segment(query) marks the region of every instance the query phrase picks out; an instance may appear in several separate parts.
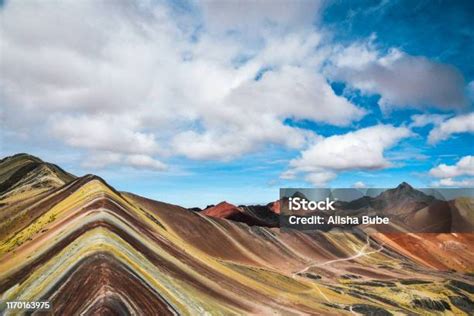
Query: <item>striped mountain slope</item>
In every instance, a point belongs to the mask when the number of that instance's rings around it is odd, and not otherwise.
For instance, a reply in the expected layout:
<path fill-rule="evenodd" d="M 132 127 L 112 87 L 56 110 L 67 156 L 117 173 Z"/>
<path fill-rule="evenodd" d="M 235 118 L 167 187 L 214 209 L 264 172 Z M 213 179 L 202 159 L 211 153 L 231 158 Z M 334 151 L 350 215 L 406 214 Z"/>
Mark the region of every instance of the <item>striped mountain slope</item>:
<path fill-rule="evenodd" d="M 76 178 L 58 169 L 50 168 L 59 180 L 50 182 L 45 190 L 36 190 L 35 182 L 44 183 L 44 177 L 30 178 L 30 170 L 22 178 L 31 188 L 14 194 L 0 206 L 0 296 L 2 301 L 31 300 L 46 300 L 52 303 L 51 314 L 62 315 L 175 315 L 339 315 L 359 313 L 368 315 L 411 314 L 424 315 L 439 312 L 450 314 L 471 314 L 474 310 L 474 269 L 474 234 L 367 234 L 361 230 L 351 233 L 339 231 L 309 234 L 298 231 L 281 231 L 277 228 L 255 226 L 190 211 L 182 207 L 152 200 L 129 193 L 118 192 L 101 178 L 92 175 Z M 1 171 L 3 184 L 26 164 L 15 161 L 16 166 Z M 0 165 L 5 166 L 6 158 Z"/>

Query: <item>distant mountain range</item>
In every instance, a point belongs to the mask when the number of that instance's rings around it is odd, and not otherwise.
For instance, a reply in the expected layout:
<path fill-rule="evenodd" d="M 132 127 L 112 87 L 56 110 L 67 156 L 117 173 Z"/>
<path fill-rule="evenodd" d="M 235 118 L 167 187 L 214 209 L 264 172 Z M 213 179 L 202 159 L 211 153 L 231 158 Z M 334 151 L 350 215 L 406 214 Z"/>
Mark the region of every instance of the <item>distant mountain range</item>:
<path fill-rule="evenodd" d="M 279 226 L 279 219 L 278 215 L 272 207 L 273 203 L 264 206 L 260 205 L 244 205 L 236 206 L 225 201 L 213 206 L 209 207 L 203 210 L 201 214 L 208 216 L 227 219 L 238 222 L 246 223 L 247 225 L 254 226 L 277 227 Z"/>
<path fill-rule="evenodd" d="M 355 313 L 365 315 L 392 315 L 397 314 L 426 315 L 440 313 L 472 315 L 474 311 L 474 233 L 425 233 L 421 234 L 383 233 L 368 234 L 363 230 L 307 233 L 295 230 L 284 231 L 277 228 L 282 201 L 276 201 L 264 206 L 235 206 L 226 202 L 200 210 L 189 210 L 179 206 L 153 200 L 130 193 L 117 191 L 104 180 L 93 175 L 77 177 L 52 164 L 24 153 L 0 159 L 0 300 L 5 301 L 51 301 L 53 314 L 62 315 L 248 315 L 349 315 Z M 342 211 L 376 208 L 410 217 L 415 222 L 427 214 L 437 214 L 445 211 L 432 206 L 433 199 L 403 183 L 395 189 L 386 191 L 374 198 L 367 197 L 340 205 Z M 472 218 L 472 210 L 468 200 L 452 201 L 466 223 Z M 6 314 L 5 305 L 0 305 L 0 314 Z"/>
<path fill-rule="evenodd" d="M 389 216 L 394 223 L 410 232 L 474 232 L 474 200 L 469 198 L 460 198 L 450 201 L 441 200 L 415 189 L 404 181 L 397 188 L 387 190 L 374 197 L 366 196 L 350 201 L 339 201 L 335 202 L 336 211 L 327 215 L 374 215 Z M 192 209 L 210 217 L 229 219 L 233 221 L 245 223 L 251 226 L 280 227 L 279 217 L 282 205 L 287 205 L 287 198 L 263 205 L 242 205 L 236 206 L 225 201 L 215 205 L 211 205 L 202 210 L 196 208 Z M 302 192 L 297 192 L 292 196 L 307 199 Z M 303 214 L 310 212 L 299 212 Z"/>

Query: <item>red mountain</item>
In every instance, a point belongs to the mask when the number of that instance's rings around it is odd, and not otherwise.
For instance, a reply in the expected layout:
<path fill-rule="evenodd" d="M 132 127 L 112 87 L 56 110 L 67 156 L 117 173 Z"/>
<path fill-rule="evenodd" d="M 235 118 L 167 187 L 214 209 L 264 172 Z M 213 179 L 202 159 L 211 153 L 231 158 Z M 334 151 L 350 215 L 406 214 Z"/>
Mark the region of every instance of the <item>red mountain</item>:
<path fill-rule="evenodd" d="M 232 220 L 232 221 L 244 223 L 250 226 L 271 226 L 263 220 L 259 218 L 251 212 L 252 207 L 238 207 L 225 201 L 224 201 L 214 206 L 209 207 L 202 211 L 200 214 L 211 217 Z"/>
<path fill-rule="evenodd" d="M 224 218 L 229 219 L 229 218 L 241 213 L 241 211 L 236 206 L 225 201 L 223 201 L 216 205 L 211 207 L 207 208 L 201 212 L 204 215 L 219 218 Z"/>

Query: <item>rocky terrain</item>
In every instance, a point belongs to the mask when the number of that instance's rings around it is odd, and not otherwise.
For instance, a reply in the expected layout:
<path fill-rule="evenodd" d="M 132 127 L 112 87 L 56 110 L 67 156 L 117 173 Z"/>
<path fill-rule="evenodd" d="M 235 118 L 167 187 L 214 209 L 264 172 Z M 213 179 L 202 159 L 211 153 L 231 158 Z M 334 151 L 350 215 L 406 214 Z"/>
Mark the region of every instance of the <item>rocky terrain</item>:
<path fill-rule="evenodd" d="M 350 232 L 339 230 L 307 233 L 294 230 L 279 230 L 278 225 L 279 201 L 263 206 L 235 206 L 226 202 L 198 211 L 148 199 L 131 193 L 119 192 L 95 175 L 76 177 L 56 166 L 23 153 L 0 160 L 0 301 L 33 300 L 48 300 L 52 305 L 51 314 L 60 315 L 172 315 L 354 315 L 474 315 L 474 234 L 470 232 L 432 233 L 369 233 L 360 227 Z M 412 197 L 426 199 L 404 183 L 401 188 L 383 194 L 376 200 L 359 201 L 359 207 L 382 207 L 395 212 L 394 203 L 398 205 L 397 212 L 413 209 Z M 473 200 L 452 201 L 463 218 L 472 218 Z M 424 210 L 427 206 L 419 203 L 417 211 Z M 0 313 L 9 314 L 3 305 Z"/>

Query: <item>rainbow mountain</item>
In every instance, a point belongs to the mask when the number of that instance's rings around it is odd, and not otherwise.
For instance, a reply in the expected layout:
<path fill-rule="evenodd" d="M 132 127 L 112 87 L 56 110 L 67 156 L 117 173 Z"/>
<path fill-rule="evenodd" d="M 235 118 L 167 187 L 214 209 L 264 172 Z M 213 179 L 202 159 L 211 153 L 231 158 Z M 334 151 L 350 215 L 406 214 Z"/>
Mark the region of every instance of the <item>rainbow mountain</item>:
<path fill-rule="evenodd" d="M 209 215 L 125 192 L 120 192 L 95 175 L 77 177 L 52 164 L 26 154 L 18 154 L 0 160 L 0 301 L 49 301 L 53 307 L 46 314 L 63 315 L 389 315 L 474 315 L 474 233 L 368 233 L 364 230 L 319 232 L 309 233 L 243 222 Z M 470 200 L 457 201 L 464 211 L 474 215 L 474 202 Z M 2 303 L 0 313 L 15 314 L 19 312 L 8 310 Z M 22 311 L 26 314 L 45 314 L 39 311 Z"/>

